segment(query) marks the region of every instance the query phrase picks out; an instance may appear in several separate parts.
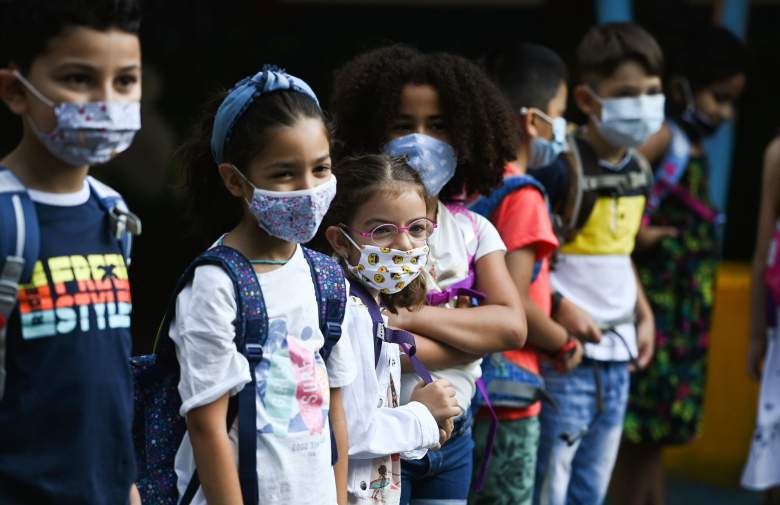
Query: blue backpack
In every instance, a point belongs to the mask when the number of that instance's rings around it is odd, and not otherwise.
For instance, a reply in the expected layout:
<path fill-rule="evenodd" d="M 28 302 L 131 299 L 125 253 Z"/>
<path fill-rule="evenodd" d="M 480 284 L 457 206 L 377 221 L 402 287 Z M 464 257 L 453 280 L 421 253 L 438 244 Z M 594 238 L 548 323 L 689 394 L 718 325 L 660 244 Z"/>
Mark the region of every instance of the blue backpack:
<path fill-rule="evenodd" d="M 502 353 L 492 353 L 484 358 L 482 365 L 482 379 L 492 405 L 496 407 L 525 408 L 540 400 L 552 401 L 544 388 L 544 382 L 541 376 L 508 360 Z M 471 210 L 489 219 L 504 199 L 509 195 L 525 187 L 532 187 L 537 189 L 543 196 L 549 207 L 549 203 L 545 189 L 534 177 L 526 175 L 518 175 L 505 178 L 502 185 L 489 195 L 480 198 L 471 205 Z M 534 265 L 531 282 L 535 282 L 541 270 L 542 262 L 537 260 Z M 478 405 L 485 405 L 485 401 L 477 395 L 474 402 Z"/>
<path fill-rule="evenodd" d="M 252 379 L 237 396 L 230 399 L 226 423 L 228 431 L 238 416 L 238 470 L 244 504 L 258 504 L 256 446 L 257 442 L 256 419 L 256 390 L 255 367 L 261 361 L 268 330 L 268 318 L 262 291 L 251 263 L 241 253 L 227 246 L 219 245 L 204 252 L 191 263 L 179 280 L 159 329 L 154 354 L 134 357 L 131 362 L 135 385 L 135 410 L 133 434 L 138 470 L 137 486 L 143 502 L 158 505 L 190 504 L 200 486 L 197 472 L 193 475 L 183 497 L 178 501 L 177 478 L 174 468 L 175 456 L 186 430 L 185 421 L 179 414 L 181 399 L 178 392 L 179 368 L 175 353 L 175 346 L 168 336 L 171 320 L 175 313 L 176 298 L 191 280 L 197 267 L 204 265 L 220 266 L 230 278 L 237 294 L 237 316 L 234 322 L 236 347 L 248 360 Z M 336 260 L 305 248 L 303 252 L 310 268 L 318 304 L 320 327 L 325 340 L 320 352 L 325 361 L 340 338 L 346 303 L 346 290 L 343 272 Z M 332 463 L 337 459 L 335 441 L 331 430 Z"/>
<path fill-rule="evenodd" d="M 37 213 L 26 187 L 10 170 L 0 165 L 0 400 L 3 396 L 5 381 L 5 344 L 7 322 L 16 306 L 19 286 L 30 281 L 40 250 L 40 233 Z M 126 265 L 129 266 L 132 241 L 132 236 L 141 234 L 141 223 L 138 217 L 131 213 L 120 195 L 111 188 L 91 177 L 86 177 L 90 189 L 109 218 L 108 222 L 124 256 Z"/>

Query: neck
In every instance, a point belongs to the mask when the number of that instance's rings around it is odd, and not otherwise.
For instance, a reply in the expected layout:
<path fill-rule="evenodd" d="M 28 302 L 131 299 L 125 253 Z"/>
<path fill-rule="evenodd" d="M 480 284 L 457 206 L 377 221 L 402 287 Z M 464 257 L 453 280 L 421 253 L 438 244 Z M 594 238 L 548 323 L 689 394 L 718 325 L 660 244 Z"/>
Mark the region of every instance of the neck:
<path fill-rule="evenodd" d="M 598 133 L 597 129 L 593 126 L 592 121 L 589 121 L 588 126 L 584 128 L 584 137 L 590 144 L 599 159 L 614 165 L 620 162 L 625 155 L 626 149 L 622 147 L 615 147 L 605 141 Z"/>
<path fill-rule="evenodd" d="M 245 212 L 241 222 L 227 234 L 224 240 L 224 244 L 237 250 L 250 260 L 259 260 L 282 261 L 290 259 L 296 250 L 297 244 L 279 239 L 268 234 L 258 226 L 254 217 L 247 212 Z M 273 270 L 279 267 L 279 265 L 256 265 L 255 269 L 261 272 Z"/>
<path fill-rule="evenodd" d="M 518 147 L 516 151 L 516 159 L 512 163 L 519 173 L 525 174 L 527 170 L 528 159 L 528 155 L 530 151 L 530 138 L 523 136 L 518 143 Z"/>
<path fill-rule="evenodd" d="M 75 193 L 82 189 L 89 170 L 89 166 L 75 167 L 64 162 L 50 153 L 46 147 L 35 136 L 25 124 L 23 138 L 19 145 L 4 158 L 0 162 L 11 170 L 22 182 L 29 189 L 53 193 Z"/>

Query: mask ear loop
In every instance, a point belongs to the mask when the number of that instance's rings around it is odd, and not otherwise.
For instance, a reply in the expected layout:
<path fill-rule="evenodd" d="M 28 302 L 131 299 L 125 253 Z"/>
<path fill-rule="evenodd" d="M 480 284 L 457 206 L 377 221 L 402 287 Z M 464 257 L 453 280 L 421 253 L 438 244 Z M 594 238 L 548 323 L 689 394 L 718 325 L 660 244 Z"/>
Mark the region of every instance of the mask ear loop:
<path fill-rule="evenodd" d="M 342 224 L 338 224 L 339 230 L 343 235 L 358 251 L 358 252 L 362 254 L 363 250 L 363 248 L 356 243 L 349 235 L 345 230 L 346 225 Z M 347 258 L 345 255 L 344 260 L 348 263 L 349 263 Z"/>
<path fill-rule="evenodd" d="M 53 109 L 56 108 L 56 104 L 52 101 L 39 92 L 29 81 L 16 70 L 14 70 L 13 74 L 17 79 L 20 82 L 24 85 L 27 90 L 42 102 L 47 105 Z"/>

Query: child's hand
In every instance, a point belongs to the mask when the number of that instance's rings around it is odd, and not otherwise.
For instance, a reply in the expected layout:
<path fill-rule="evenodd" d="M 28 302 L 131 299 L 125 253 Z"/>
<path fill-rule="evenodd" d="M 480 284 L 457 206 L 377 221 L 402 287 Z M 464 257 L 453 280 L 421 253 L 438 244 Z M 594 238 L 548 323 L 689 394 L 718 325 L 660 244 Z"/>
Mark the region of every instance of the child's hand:
<path fill-rule="evenodd" d="M 445 422 L 443 426 L 440 426 L 439 433 L 440 431 L 439 448 L 441 448 L 451 437 L 452 433 L 454 429 L 454 418 L 448 418 Z"/>
<path fill-rule="evenodd" d="M 649 225 L 641 227 L 637 235 L 637 248 L 641 250 L 653 248 L 662 240 L 666 238 L 674 238 L 679 235 L 679 231 L 677 228 L 669 226 L 657 226 Z"/>
<path fill-rule="evenodd" d="M 421 381 L 416 385 L 410 399 L 421 403 L 427 407 L 440 427 L 444 427 L 447 420 L 461 414 L 455 398 L 455 392 L 450 383 L 442 378 L 426 385 Z"/>
<path fill-rule="evenodd" d="M 599 343 L 603 337 L 600 328 L 589 314 L 567 299 L 563 298 L 554 317 L 555 321 L 565 328 L 569 334 L 575 336 L 583 342 Z"/>
<path fill-rule="evenodd" d="M 573 339 L 576 343 L 576 349 L 564 360 L 560 364 L 560 370 L 567 373 L 577 367 L 581 363 L 583 356 L 584 349 L 582 344 L 579 339 Z"/>
<path fill-rule="evenodd" d="M 652 318 L 642 318 L 637 324 L 636 334 L 638 354 L 636 361 L 636 367 L 640 370 L 644 369 L 650 362 L 654 354 L 655 340 L 655 326 Z"/>

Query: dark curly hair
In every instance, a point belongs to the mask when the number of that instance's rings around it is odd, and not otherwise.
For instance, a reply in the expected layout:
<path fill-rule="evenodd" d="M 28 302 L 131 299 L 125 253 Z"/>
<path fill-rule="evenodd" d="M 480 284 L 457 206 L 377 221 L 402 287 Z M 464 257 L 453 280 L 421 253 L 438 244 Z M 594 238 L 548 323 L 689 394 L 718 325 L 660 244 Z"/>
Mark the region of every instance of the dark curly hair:
<path fill-rule="evenodd" d="M 501 182 L 505 164 L 515 158 L 517 129 L 511 107 L 498 89 L 477 65 L 460 56 L 444 53 L 425 54 L 406 45 L 392 45 L 363 53 L 344 65 L 336 74 L 330 108 L 335 118 L 334 151 L 336 158 L 365 153 L 378 153 L 388 140 L 391 127 L 399 112 L 401 90 L 408 84 L 428 84 L 437 90 L 445 129 L 458 158 L 456 174 L 441 192 L 440 198 L 446 200 L 460 193 L 464 188 L 471 192 L 488 193 Z"/>
<path fill-rule="evenodd" d="M 378 193 L 387 194 L 397 194 L 403 191 L 415 191 L 425 201 L 427 196 L 417 173 L 402 160 L 381 154 L 348 157 L 341 160 L 334 166 L 333 172 L 337 179 L 337 193 L 319 229 L 317 243 L 321 245 L 319 249 L 331 255 L 334 251 L 323 237 L 327 227 L 350 223 L 362 205 Z M 381 305 L 396 314 L 398 308 L 417 309 L 424 304 L 427 291 L 424 276 L 419 276 L 402 290 L 393 294 L 380 294 Z"/>

